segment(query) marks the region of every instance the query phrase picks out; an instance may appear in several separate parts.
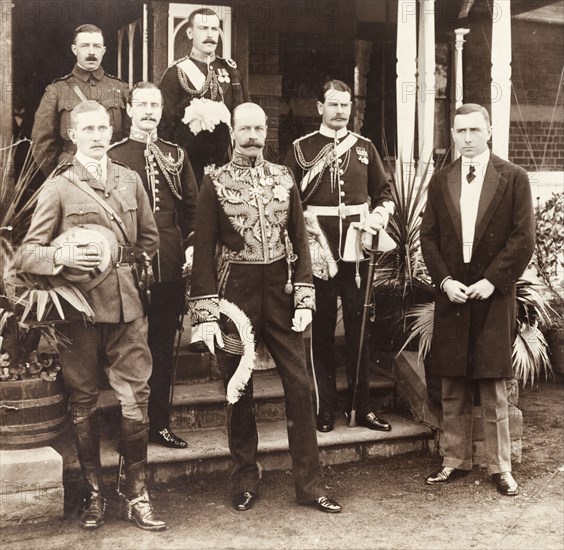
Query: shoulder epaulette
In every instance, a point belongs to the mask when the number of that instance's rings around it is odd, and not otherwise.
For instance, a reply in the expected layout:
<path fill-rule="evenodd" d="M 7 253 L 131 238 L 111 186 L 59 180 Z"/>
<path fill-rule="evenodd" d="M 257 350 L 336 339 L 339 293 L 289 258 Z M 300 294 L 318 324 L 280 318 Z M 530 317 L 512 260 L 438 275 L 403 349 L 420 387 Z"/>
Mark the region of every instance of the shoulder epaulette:
<path fill-rule="evenodd" d="M 111 149 L 118 145 L 125 143 L 127 140 L 128 142 L 129 137 L 125 137 L 119 141 L 115 142 L 110 145 L 109 149 Z"/>
<path fill-rule="evenodd" d="M 237 68 L 237 64 L 233 59 L 229 58 L 225 58 L 218 56 L 216 56 L 216 58 L 224 61 L 228 64 L 227 65 L 234 69 L 236 69 Z"/>
<path fill-rule="evenodd" d="M 72 73 L 68 73 L 67 75 L 60 77 L 57 78 L 52 81 L 53 84 L 59 81 L 62 81 L 67 79 L 71 77 L 72 75 Z"/>
<path fill-rule="evenodd" d="M 111 162 L 118 165 L 131 170 L 131 168 L 123 162 L 113 159 L 114 158 L 110 159 Z"/>
<path fill-rule="evenodd" d="M 114 75 L 112 75 L 106 72 L 104 72 L 104 75 L 112 79 L 117 80 L 125 84 L 125 82 L 120 78 Z"/>
<path fill-rule="evenodd" d="M 181 147 L 176 143 L 160 138 L 159 136 L 158 140 L 168 145 L 170 145 L 174 147 Z"/>
<path fill-rule="evenodd" d="M 357 133 L 351 131 L 350 134 L 354 135 L 355 136 L 360 139 L 367 141 L 371 141 L 370 139 Z"/>
<path fill-rule="evenodd" d="M 170 68 L 176 65 L 189 58 L 191 57 L 188 55 L 187 55 L 185 56 L 173 61 L 169 66 L 168 68 Z"/>
<path fill-rule="evenodd" d="M 73 165 L 73 161 L 70 159 L 63 161 L 56 166 L 47 178 L 48 180 L 60 175 L 68 169 Z"/>
<path fill-rule="evenodd" d="M 318 130 L 315 131 L 298 138 L 295 140 L 294 140 L 293 144 L 295 144 L 318 133 Z"/>

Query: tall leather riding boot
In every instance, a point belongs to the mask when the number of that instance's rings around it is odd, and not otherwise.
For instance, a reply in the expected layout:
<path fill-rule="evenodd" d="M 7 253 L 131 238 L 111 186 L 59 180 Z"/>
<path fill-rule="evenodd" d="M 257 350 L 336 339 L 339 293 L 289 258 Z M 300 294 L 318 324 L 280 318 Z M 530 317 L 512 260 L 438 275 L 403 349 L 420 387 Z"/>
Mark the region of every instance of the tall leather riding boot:
<path fill-rule="evenodd" d="M 81 527 L 88 529 L 94 529 L 100 527 L 104 522 L 106 503 L 103 493 L 103 480 L 100 459 L 100 437 L 97 413 L 90 411 L 84 412 L 73 410 L 73 425 L 76 447 L 84 478 L 86 482 L 88 493 L 85 498 L 79 520 Z"/>
<path fill-rule="evenodd" d="M 146 530 L 159 531 L 166 528 L 166 523 L 157 515 L 152 506 L 146 486 L 147 445 L 148 441 L 148 424 L 143 422 L 121 417 L 121 437 L 120 448 L 123 455 L 125 474 L 125 485 L 122 506 L 122 513 L 125 519 L 134 523 L 139 527 Z"/>

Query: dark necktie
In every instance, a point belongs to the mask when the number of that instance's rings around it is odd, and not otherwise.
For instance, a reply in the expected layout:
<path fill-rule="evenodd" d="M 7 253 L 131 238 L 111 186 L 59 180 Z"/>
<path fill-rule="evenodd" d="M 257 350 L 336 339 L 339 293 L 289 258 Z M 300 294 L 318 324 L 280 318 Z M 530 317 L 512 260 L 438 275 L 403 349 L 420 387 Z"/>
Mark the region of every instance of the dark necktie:
<path fill-rule="evenodd" d="M 468 183 L 472 183 L 475 178 L 476 178 L 475 171 L 475 167 L 474 165 L 470 165 L 468 173 L 466 177 Z"/>

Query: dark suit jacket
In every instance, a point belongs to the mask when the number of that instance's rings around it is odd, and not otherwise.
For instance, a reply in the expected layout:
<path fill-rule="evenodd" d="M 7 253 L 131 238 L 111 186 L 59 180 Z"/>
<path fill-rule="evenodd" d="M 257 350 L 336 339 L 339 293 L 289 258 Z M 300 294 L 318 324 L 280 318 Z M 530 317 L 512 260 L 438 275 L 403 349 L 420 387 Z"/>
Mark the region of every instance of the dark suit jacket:
<path fill-rule="evenodd" d="M 464 265 L 462 249 L 462 229 L 460 211 L 461 173 L 461 158 L 433 175 L 429 186 L 427 203 L 421 229 L 421 242 L 424 259 L 436 289 L 434 331 L 431 350 L 431 373 L 440 376 L 467 376 L 473 378 L 498 378 L 512 376 L 511 355 L 515 332 L 516 307 L 515 282 L 521 277 L 531 258 L 535 242 L 534 219 L 530 186 L 527 174 L 523 169 L 492 154 L 486 172 L 479 203 L 471 263 Z M 485 277 L 496 287 L 489 300 L 470 300 L 465 304 L 453 304 L 438 287 L 447 275 L 468 285 Z"/>

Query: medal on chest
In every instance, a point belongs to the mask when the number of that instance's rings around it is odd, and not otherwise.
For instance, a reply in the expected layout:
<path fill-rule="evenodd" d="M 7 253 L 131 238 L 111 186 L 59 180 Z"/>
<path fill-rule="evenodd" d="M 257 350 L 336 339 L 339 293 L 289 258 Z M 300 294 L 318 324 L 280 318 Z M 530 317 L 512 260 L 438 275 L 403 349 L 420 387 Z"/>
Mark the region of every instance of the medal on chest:
<path fill-rule="evenodd" d="M 230 82 L 230 76 L 228 71 L 224 68 L 217 68 L 216 70 L 218 77 L 217 75 L 218 82 L 223 83 L 229 84 Z"/>
<path fill-rule="evenodd" d="M 356 147 L 356 151 L 358 158 L 359 161 L 364 164 L 367 165 L 369 164 L 368 153 L 368 151 L 363 147 Z"/>

